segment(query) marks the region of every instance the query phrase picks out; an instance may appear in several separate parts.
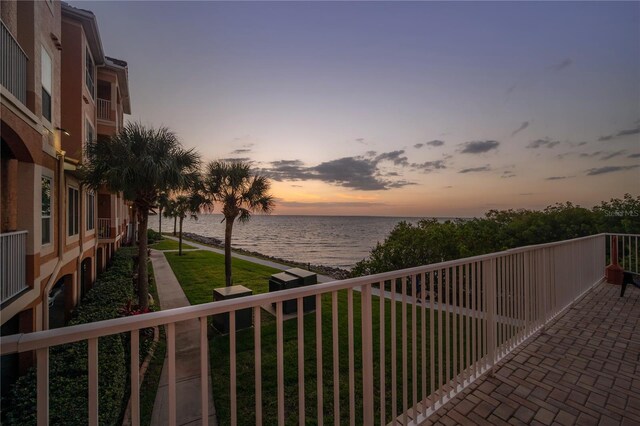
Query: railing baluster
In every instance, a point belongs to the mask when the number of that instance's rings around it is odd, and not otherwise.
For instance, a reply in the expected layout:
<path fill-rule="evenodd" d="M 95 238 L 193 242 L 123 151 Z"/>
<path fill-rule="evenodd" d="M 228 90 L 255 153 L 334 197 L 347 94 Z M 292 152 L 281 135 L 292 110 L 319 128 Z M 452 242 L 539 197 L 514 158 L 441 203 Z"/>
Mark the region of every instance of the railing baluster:
<path fill-rule="evenodd" d="M 417 302 L 418 304 L 417 295 L 417 275 L 412 275 L 411 296 L 412 318 L 412 378 L 413 376 L 412 385 L 412 408 L 414 423 L 417 416 L 417 386 L 418 382 L 417 365 Z"/>
<path fill-rule="evenodd" d="M 445 356 L 446 360 L 445 365 L 446 366 L 445 375 L 446 396 L 450 396 L 452 388 L 451 373 L 451 341 L 450 332 L 451 312 L 450 303 L 451 289 L 450 285 L 451 277 L 451 269 L 448 267 L 444 273 L 444 278 L 445 292 L 444 299 L 445 307 L 444 305 L 445 319 Z"/>
<path fill-rule="evenodd" d="M 282 302 L 280 301 L 276 303 L 276 326 L 277 334 L 276 332 L 277 372 L 277 384 L 278 424 L 281 426 L 285 424 L 284 397 L 285 396 L 284 389 L 284 358 L 283 325 L 283 310 Z"/>
<path fill-rule="evenodd" d="M 391 304 L 390 308 L 391 314 L 391 373 L 392 413 L 391 420 L 395 422 L 397 415 L 397 341 L 396 308 L 396 279 L 390 280 L 391 286 Z"/>
<path fill-rule="evenodd" d="M 373 349 L 372 299 L 371 294 L 372 284 L 368 284 L 361 287 L 361 316 L 362 338 L 363 400 L 363 424 L 374 424 L 374 389 L 373 353 Z"/>
<path fill-rule="evenodd" d="M 299 424 L 304 425 L 305 423 L 305 400 L 304 359 L 304 321 L 303 298 L 297 298 L 297 329 L 298 351 L 298 393 L 299 415 Z"/>
<path fill-rule="evenodd" d="M 316 298 L 316 357 L 317 363 L 316 367 L 317 385 L 317 418 L 318 424 L 323 424 L 323 362 L 322 317 L 322 298 L 321 294 L 316 294 Z"/>
<path fill-rule="evenodd" d="M 200 377 L 201 399 L 201 424 L 204 426 L 208 425 L 209 411 L 209 369 L 208 371 L 209 363 L 208 349 L 207 326 L 208 322 L 206 317 L 199 317 L 200 335 Z M 260 330 L 259 322 L 259 318 L 256 322 L 256 326 L 258 331 Z M 259 395 L 260 388 L 256 385 L 256 394 Z M 257 361 L 259 364 L 259 357 L 257 357 Z"/>
<path fill-rule="evenodd" d="M 333 374 L 334 420 L 334 425 L 339 426 L 340 424 L 340 410 L 339 385 L 340 381 L 339 364 L 339 341 L 338 318 L 338 295 L 337 291 L 332 291 L 332 333 L 333 355 Z"/>
<path fill-rule="evenodd" d="M 430 379 L 430 406 L 435 408 L 436 400 L 435 377 L 436 376 L 435 365 L 435 361 L 436 357 L 435 352 L 435 313 L 434 315 L 435 303 L 434 274 L 431 270 L 428 274 L 430 297 L 429 295 L 430 302 L 429 306 L 430 306 L 429 312 L 430 320 Z"/>
<path fill-rule="evenodd" d="M 385 398 L 387 390 L 386 385 L 386 353 L 385 338 L 386 334 L 385 313 L 386 294 L 385 286 L 385 282 L 381 281 L 379 285 L 379 304 L 380 344 L 379 343 L 380 356 L 380 424 L 386 424 L 386 398 Z"/>
<path fill-rule="evenodd" d="M 426 273 L 421 273 L 419 276 L 421 280 L 420 297 L 421 295 L 421 310 L 420 308 L 421 316 L 421 360 L 422 396 L 421 401 L 422 407 L 421 414 L 425 414 L 427 409 L 427 375 L 426 352 L 426 343 L 427 339 L 426 326 L 427 321 L 426 318 Z"/>
<path fill-rule="evenodd" d="M 169 417 L 168 419 L 170 426 L 175 426 L 177 421 L 176 400 L 176 369 L 175 362 L 176 364 L 175 345 L 175 323 L 169 323 L 167 326 L 167 339 L 168 361 L 168 392 L 169 400 L 168 413 Z"/>
<path fill-rule="evenodd" d="M 89 420 L 88 422 L 90 426 L 98 426 L 98 338 L 92 338 L 88 340 L 88 406 Z"/>
<path fill-rule="evenodd" d="M 261 342 L 261 307 L 254 307 L 254 338 L 255 378 L 255 392 L 256 396 L 255 401 L 256 425 L 262 425 L 263 420 L 262 417 L 262 383 Z"/>
<path fill-rule="evenodd" d="M 452 269 L 452 317 L 452 336 L 453 352 L 452 356 L 453 370 L 453 381 L 452 385 L 454 394 L 456 392 L 459 383 L 458 372 L 458 342 L 457 317 L 458 313 L 457 300 L 458 285 L 457 280 L 457 268 L 455 265 Z"/>
<path fill-rule="evenodd" d="M 351 426 L 355 425 L 355 379 L 354 354 L 353 309 L 353 289 L 349 288 L 347 291 L 347 314 L 348 322 L 347 320 L 348 343 L 348 363 L 349 399 L 349 417 Z"/>
<path fill-rule="evenodd" d="M 402 298 L 401 307 L 402 305 L 401 320 L 402 364 L 402 397 L 403 411 L 402 415 L 403 419 L 403 424 L 407 425 L 408 397 L 408 393 L 407 384 L 408 380 L 407 363 L 407 350 L 408 352 L 407 340 L 407 276 L 402 276 L 402 285 L 401 290 Z"/>
<path fill-rule="evenodd" d="M 237 425 L 237 405 L 236 360 L 236 314 L 234 310 L 229 313 L 229 331 L 230 373 L 230 397 L 231 425 L 233 426 Z"/>
<path fill-rule="evenodd" d="M 139 330 L 137 329 L 130 332 L 130 350 L 131 354 L 130 358 L 131 394 L 131 424 L 134 426 L 139 426 L 140 422 L 140 396 L 139 391 L 140 387 L 139 378 L 140 374 L 139 369 Z"/>
<path fill-rule="evenodd" d="M 39 426 L 45 426 L 49 424 L 49 348 L 47 347 L 36 350 L 37 364 L 37 422 Z"/>

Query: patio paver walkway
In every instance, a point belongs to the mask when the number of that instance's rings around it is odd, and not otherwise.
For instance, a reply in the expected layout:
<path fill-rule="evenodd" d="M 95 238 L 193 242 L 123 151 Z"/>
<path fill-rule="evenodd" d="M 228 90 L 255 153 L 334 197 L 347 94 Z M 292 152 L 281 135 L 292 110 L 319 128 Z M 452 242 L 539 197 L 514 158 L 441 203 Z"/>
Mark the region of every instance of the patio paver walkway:
<path fill-rule="evenodd" d="M 607 425 L 611 424 L 640 425 L 640 291 L 629 287 L 624 298 L 619 298 L 619 286 L 600 283 L 543 332 L 499 363 L 494 374 L 480 379 L 430 417 L 427 424 L 449 425 L 460 424 L 496 425 L 519 424 L 544 425 Z"/>
<path fill-rule="evenodd" d="M 176 399 L 177 425 L 201 425 L 200 382 L 200 345 L 199 324 L 198 319 L 175 323 L 176 338 Z M 153 265 L 160 306 L 163 310 L 181 307 L 190 305 L 170 266 L 162 252 L 153 250 L 150 257 Z M 168 358 L 165 359 L 159 385 L 154 404 L 151 425 L 168 425 Z M 216 425 L 215 409 L 212 396 L 211 378 L 209 373 L 209 425 Z"/>

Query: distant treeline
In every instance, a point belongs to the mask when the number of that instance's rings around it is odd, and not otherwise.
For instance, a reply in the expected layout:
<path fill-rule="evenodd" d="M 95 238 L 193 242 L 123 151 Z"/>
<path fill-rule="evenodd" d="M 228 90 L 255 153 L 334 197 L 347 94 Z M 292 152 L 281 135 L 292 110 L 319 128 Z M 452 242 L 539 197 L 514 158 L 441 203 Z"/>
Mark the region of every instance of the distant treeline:
<path fill-rule="evenodd" d="M 556 204 L 541 211 L 531 210 L 490 210 L 483 218 L 450 220 L 440 223 L 435 219 L 424 219 L 414 225 L 403 221 L 397 224 L 383 243 L 379 243 L 372 249 L 368 258 L 357 263 L 352 270 L 353 277 L 401 269 L 495 252 L 522 246 L 565 240 L 604 232 L 634 234 L 640 234 L 640 196 L 634 197 L 626 193 L 623 199 L 612 199 L 591 209 L 584 208 L 569 202 Z"/>

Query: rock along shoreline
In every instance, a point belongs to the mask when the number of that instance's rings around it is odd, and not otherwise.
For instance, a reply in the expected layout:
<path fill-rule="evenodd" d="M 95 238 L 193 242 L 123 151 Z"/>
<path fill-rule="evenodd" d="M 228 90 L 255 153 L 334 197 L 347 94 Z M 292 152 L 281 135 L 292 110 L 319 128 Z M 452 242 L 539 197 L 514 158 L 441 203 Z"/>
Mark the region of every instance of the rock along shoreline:
<path fill-rule="evenodd" d="M 303 263 L 266 255 L 262 253 L 236 248 L 232 248 L 232 251 L 245 255 L 271 260 L 278 263 L 281 263 L 309 270 L 319 274 L 326 275 L 338 280 L 349 278 L 351 274 L 349 270 L 321 265 Z M 201 235 L 188 232 L 183 232 L 183 237 L 194 241 L 200 243 L 212 246 L 217 248 L 224 249 L 224 243 L 219 239 L 212 237 L 206 237 Z"/>

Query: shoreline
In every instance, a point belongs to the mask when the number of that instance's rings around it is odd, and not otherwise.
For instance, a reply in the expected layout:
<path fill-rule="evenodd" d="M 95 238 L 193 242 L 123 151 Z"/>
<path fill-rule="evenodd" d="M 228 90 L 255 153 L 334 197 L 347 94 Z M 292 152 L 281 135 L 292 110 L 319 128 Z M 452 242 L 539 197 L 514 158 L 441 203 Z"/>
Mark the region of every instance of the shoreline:
<path fill-rule="evenodd" d="M 266 255 L 262 253 L 232 247 L 232 251 L 240 254 L 268 260 L 312 271 L 320 274 L 329 276 L 337 280 L 345 279 L 351 277 L 351 272 L 345 269 L 307 263 L 303 263 L 272 256 Z M 224 249 L 224 242 L 214 237 L 206 237 L 198 234 L 187 232 L 182 232 L 183 240 L 190 240 L 202 244 L 214 247 L 220 249 Z M 175 237 L 171 232 L 165 234 Z"/>

